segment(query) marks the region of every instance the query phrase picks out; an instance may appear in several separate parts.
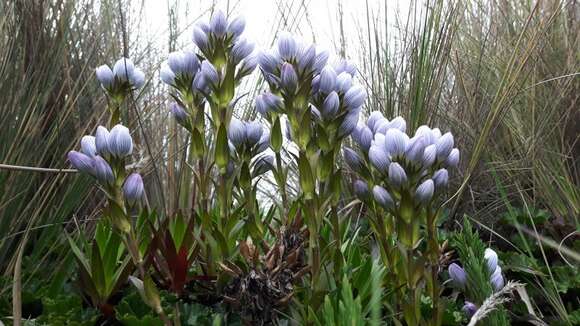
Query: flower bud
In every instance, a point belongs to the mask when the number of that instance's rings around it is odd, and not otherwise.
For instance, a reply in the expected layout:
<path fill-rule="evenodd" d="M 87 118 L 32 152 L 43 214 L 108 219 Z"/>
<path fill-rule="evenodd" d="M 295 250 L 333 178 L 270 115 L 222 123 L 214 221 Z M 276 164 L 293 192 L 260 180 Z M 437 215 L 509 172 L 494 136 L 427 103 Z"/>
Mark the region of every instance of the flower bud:
<path fill-rule="evenodd" d="M 352 84 L 352 76 L 346 72 L 341 72 L 337 77 L 337 85 L 338 91 L 339 91 L 344 94 L 351 88 Z"/>
<path fill-rule="evenodd" d="M 422 137 L 421 136 L 417 137 L 413 137 L 408 143 L 406 147 L 405 154 L 405 158 L 410 162 L 416 164 L 421 163 L 424 155 L 425 144 Z"/>
<path fill-rule="evenodd" d="M 210 19 L 210 29 L 213 34 L 218 38 L 220 38 L 224 36 L 226 32 L 227 26 L 227 20 L 225 15 L 222 10 L 217 10 L 212 16 Z"/>
<path fill-rule="evenodd" d="M 142 178 L 140 174 L 136 173 L 131 173 L 125 180 L 123 187 L 123 193 L 126 200 L 130 203 L 134 203 L 141 199 L 144 191 L 144 187 Z"/>
<path fill-rule="evenodd" d="M 366 152 L 368 151 L 371 145 L 372 139 L 373 141 L 373 136 L 372 132 L 367 126 L 363 124 L 358 131 L 357 136 L 352 138 L 354 138 L 354 139 L 362 149 Z"/>
<path fill-rule="evenodd" d="M 79 152 L 73 150 L 68 153 L 67 157 L 73 167 L 78 170 L 82 172 L 87 173 L 91 175 L 95 175 L 94 162 L 93 158 L 89 157 L 89 156 Z"/>
<path fill-rule="evenodd" d="M 451 152 L 453 148 L 454 142 L 452 134 L 449 132 L 439 138 L 435 143 L 437 148 L 437 160 L 439 161 L 443 161 L 448 157 Z"/>
<path fill-rule="evenodd" d="M 478 308 L 476 305 L 471 302 L 467 301 L 465 301 L 464 305 L 462 308 L 463 312 L 465 313 L 468 318 L 470 318 L 477 312 Z"/>
<path fill-rule="evenodd" d="M 345 116 L 343 121 L 339 127 L 337 133 L 337 137 L 342 138 L 347 136 L 351 134 L 356 127 L 357 124 L 359 120 L 359 117 L 360 109 L 356 110 L 354 110 L 350 112 Z"/>
<path fill-rule="evenodd" d="M 121 158 L 132 154 L 133 145 L 131 136 L 129 130 L 125 126 L 118 124 L 111 129 L 108 142 L 109 152 L 114 156 Z"/>
<path fill-rule="evenodd" d="M 82 153 L 90 157 L 94 157 L 96 154 L 96 150 L 95 137 L 91 136 L 83 136 L 81 140 L 81 149 Z"/>
<path fill-rule="evenodd" d="M 404 133 L 405 133 L 406 129 L 406 122 L 403 117 L 398 116 L 392 120 L 389 124 L 389 129 L 392 128 L 397 129 Z"/>
<path fill-rule="evenodd" d="M 344 98 L 344 103 L 347 108 L 356 108 L 361 107 L 365 100 L 367 95 L 365 91 L 361 86 L 357 85 L 352 87 L 345 93 Z"/>
<path fill-rule="evenodd" d="M 98 181 L 104 184 L 112 184 L 114 181 L 114 177 L 113 172 L 110 166 L 102 157 L 98 155 L 94 157 L 94 169 L 95 173 L 94 173 Z"/>
<path fill-rule="evenodd" d="M 207 33 L 197 26 L 194 26 L 193 29 L 193 38 L 192 38 L 194 43 L 202 52 L 206 52 L 209 48 L 209 39 Z"/>
<path fill-rule="evenodd" d="M 446 187 L 447 187 L 448 181 L 448 171 L 443 168 L 438 170 L 434 173 L 432 178 L 435 186 L 435 189 L 438 191 Z"/>
<path fill-rule="evenodd" d="M 458 149 L 457 148 L 453 148 L 450 153 L 445 160 L 444 165 L 449 168 L 456 168 L 458 165 L 460 158 L 460 153 Z"/>
<path fill-rule="evenodd" d="M 298 48 L 297 42 L 291 34 L 287 32 L 282 32 L 279 37 L 277 42 L 278 48 L 278 52 L 283 60 L 290 60 L 296 57 L 297 52 Z"/>
<path fill-rule="evenodd" d="M 389 154 L 394 157 L 399 156 L 404 154 L 408 140 L 408 136 L 404 133 L 397 129 L 389 129 L 385 135 L 385 143 L 386 149 Z"/>
<path fill-rule="evenodd" d="M 430 144 L 432 145 L 427 146 L 424 151 L 422 161 L 422 165 L 424 168 L 428 168 L 432 166 L 436 159 L 437 153 L 436 145 L 434 144 Z"/>
<path fill-rule="evenodd" d="M 361 200 L 366 201 L 370 199 L 370 192 L 367 183 L 361 180 L 356 180 L 353 185 L 355 195 Z"/>
<path fill-rule="evenodd" d="M 338 111 L 340 104 L 339 98 L 338 94 L 334 91 L 333 91 L 328 94 L 328 95 L 324 101 L 322 107 L 321 113 L 324 118 L 328 120 L 332 119 L 336 114 Z"/>
<path fill-rule="evenodd" d="M 387 190 L 380 186 L 377 185 L 373 187 L 373 196 L 377 203 L 385 209 L 390 209 L 394 207 L 394 202 L 391 196 L 388 192 Z"/>
<path fill-rule="evenodd" d="M 300 72 L 309 72 L 311 71 L 316 59 L 316 49 L 314 45 L 307 46 L 309 47 L 304 48 L 301 54 L 298 59 L 298 68 Z"/>
<path fill-rule="evenodd" d="M 467 276 L 464 269 L 458 265 L 454 263 L 453 263 L 449 265 L 448 272 L 451 279 L 456 286 L 463 289 L 466 285 L 467 281 Z"/>
<path fill-rule="evenodd" d="M 314 65 L 313 67 L 315 71 L 320 72 L 325 66 L 328 60 L 329 56 L 329 55 L 328 51 L 323 50 L 321 51 L 317 51 L 317 53 Z"/>
<path fill-rule="evenodd" d="M 426 144 L 426 145 L 430 145 L 435 143 L 436 139 L 433 133 L 432 132 L 431 128 L 425 125 L 421 125 L 417 130 L 416 129 L 415 136 L 421 136 L 423 137 Z"/>
<path fill-rule="evenodd" d="M 109 154 L 110 154 L 109 147 L 109 140 L 110 134 L 108 130 L 104 127 L 102 126 L 98 126 L 95 135 L 95 139 L 96 153 L 102 156 Z"/>
<path fill-rule="evenodd" d="M 350 60 L 344 59 L 338 59 L 333 65 L 333 67 L 338 74 L 345 73 L 349 74 L 350 76 L 354 77 L 356 73 L 356 67 Z"/>
<path fill-rule="evenodd" d="M 498 266 L 498 256 L 496 252 L 490 248 L 486 248 L 484 252 L 484 258 L 486 262 L 487 268 L 489 272 L 489 273 L 493 273 L 496 269 Z"/>
<path fill-rule="evenodd" d="M 350 168 L 354 171 L 360 171 L 364 163 L 363 162 L 359 155 L 353 150 L 350 148 L 346 147 L 343 149 L 343 153 L 345 161 Z"/>
<path fill-rule="evenodd" d="M 135 89 L 141 88 L 144 85 L 145 81 L 145 75 L 141 69 L 135 68 L 132 74 L 129 78 L 130 83 L 133 87 Z"/>
<path fill-rule="evenodd" d="M 245 28 L 245 19 L 241 16 L 239 16 L 230 21 L 227 27 L 227 33 L 230 35 L 234 38 L 236 38 L 240 36 L 243 32 Z"/>
<path fill-rule="evenodd" d="M 390 124 L 389 120 L 385 118 L 381 118 L 374 123 L 373 128 L 373 132 L 378 133 L 385 135 L 386 133 L 390 128 Z"/>
<path fill-rule="evenodd" d="M 502 271 L 500 266 L 497 266 L 490 278 L 490 281 L 495 292 L 500 291 L 504 286 L 504 279 L 502 275 Z"/>
<path fill-rule="evenodd" d="M 335 87 L 336 83 L 337 76 L 334 70 L 329 66 L 325 66 L 322 70 L 320 74 L 320 78 L 318 88 L 319 86 L 319 91 L 323 93 L 323 94 L 327 94 L 333 91 Z"/>
<path fill-rule="evenodd" d="M 112 70 L 106 65 L 102 65 L 96 68 L 96 75 L 98 80 L 104 88 L 108 89 L 109 87 L 110 89 L 113 84 L 114 80 L 114 75 Z"/>
<path fill-rule="evenodd" d="M 180 74 L 184 73 L 184 67 L 185 65 L 183 55 L 181 51 L 177 51 L 170 53 L 168 56 L 167 63 L 171 70 L 176 74 Z"/>
<path fill-rule="evenodd" d="M 294 95 L 296 91 L 298 82 L 298 77 L 291 63 L 286 62 L 282 65 L 281 74 L 281 85 L 286 92 L 290 93 L 290 95 Z"/>
<path fill-rule="evenodd" d="M 240 76 L 244 76 L 249 74 L 254 71 L 257 65 L 257 55 L 253 53 L 243 59 L 238 69 L 238 73 Z"/>
<path fill-rule="evenodd" d="M 275 72 L 279 65 L 281 65 L 281 60 L 276 56 L 268 52 L 263 51 L 259 53 L 258 58 L 258 63 L 263 71 L 264 71 L 271 74 Z"/>
<path fill-rule="evenodd" d="M 172 114 L 178 123 L 182 125 L 186 123 L 189 116 L 189 115 L 184 109 L 182 106 L 175 102 L 174 101 L 171 105 L 170 110 Z"/>
<path fill-rule="evenodd" d="M 429 179 L 426 180 L 417 187 L 415 194 L 415 198 L 419 203 L 424 204 L 428 203 L 431 199 L 433 197 L 434 189 L 434 185 L 433 180 Z"/>
<path fill-rule="evenodd" d="M 235 147 L 238 147 L 246 141 L 246 127 L 243 121 L 241 121 L 237 118 L 233 117 L 230 122 L 227 133 L 228 133 L 228 139 L 233 143 Z"/>
<path fill-rule="evenodd" d="M 244 39 L 237 41 L 236 43 L 232 48 L 231 55 L 232 61 L 236 64 L 251 54 L 254 50 L 254 44 L 253 44 L 249 42 Z"/>
<path fill-rule="evenodd" d="M 256 121 L 251 121 L 247 122 L 246 127 L 246 135 L 247 141 L 251 147 L 256 144 L 260 141 L 260 140 L 263 133 L 262 125 L 259 121 L 255 120 Z"/>
<path fill-rule="evenodd" d="M 367 126 L 372 130 L 376 129 L 375 128 L 375 124 L 380 120 L 383 120 L 384 118 L 383 114 L 379 111 L 374 111 L 372 112 L 371 112 L 367 121 Z"/>
<path fill-rule="evenodd" d="M 201 65 L 201 73 L 203 74 L 205 81 L 215 86 L 219 85 L 219 77 L 218 73 L 216 69 L 208 60 L 204 60 Z"/>
<path fill-rule="evenodd" d="M 114 63 L 113 72 L 114 74 L 119 80 L 124 81 L 129 81 L 129 77 L 133 74 L 134 66 L 133 62 L 128 58 L 122 58 L 118 60 L 117 60 L 115 64 Z"/>
<path fill-rule="evenodd" d="M 403 186 L 407 183 L 407 176 L 405 171 L 402 166 L 398 163 L 397 162 L 393 162 L 389 165 L 388 174 L 390 184 L 394 186 L 395 187 L 399 188 Z"/>
<path fill-rule="evenodd" d="M 166 84 L 171 85 L 173 85 L 175 80 L 175 74 L 167 64 L 163 64 L 160 70 L 160 77 L 162 81 Z"/>
<path fill-rule="evenodd" d="M 387 153 L 384 149 L 380 147 L 375 145 L 371 145 L 368 152 L 369 160 L 377 170 L 383 173 L 387 173 L 389 167 L 390 161 Z"/>

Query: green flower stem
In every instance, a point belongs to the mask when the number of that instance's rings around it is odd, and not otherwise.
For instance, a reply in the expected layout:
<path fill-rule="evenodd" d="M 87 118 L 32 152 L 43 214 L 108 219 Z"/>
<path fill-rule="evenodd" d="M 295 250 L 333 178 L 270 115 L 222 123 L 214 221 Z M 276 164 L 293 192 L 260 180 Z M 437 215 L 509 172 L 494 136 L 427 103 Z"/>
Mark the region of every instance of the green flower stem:
<path fill-rule="evenodd" d="M 283 169 L 282 164 L 282 158 L 280 152 L 277 150 L 275 154 L 276 158 L 276 178 L 279 190 L 281 191 L 282 203 L 283 211 L 283 215 L 287 218 L 289 206 L 288 201 L 287 191 L 286 184 L 286 173 Z"/>
<path fill-rule="evenodd" d="M 438 210 L 433 211 L 429 205 L 426 210 L 427 216 L 428 247 L 428 254 L 430 269 L 430 279 L 428 283 L 433 305 L 433 309 L 431 321 L 431 325 L 436 326 L 441 325 L 442 317 L 442 308 L 439 301 L 440 293 L 440 289 L 438 279 L 438 269 L 440 253 L 440 249 L 436 227 L 436 222 L 438 214 Z"/>

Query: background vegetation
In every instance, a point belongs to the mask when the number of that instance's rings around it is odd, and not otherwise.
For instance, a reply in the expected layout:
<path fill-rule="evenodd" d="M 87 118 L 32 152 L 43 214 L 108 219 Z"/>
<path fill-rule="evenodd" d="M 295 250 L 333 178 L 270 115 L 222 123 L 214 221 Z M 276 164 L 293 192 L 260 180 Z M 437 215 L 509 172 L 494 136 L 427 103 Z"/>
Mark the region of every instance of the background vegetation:
<path fill-rule="evenodd" d="M 504 251 L 500 256 L 510 277 L 527 283 L 534 312 L 548 323 L 580 324 L 580 280 L 578 276 L 580 212 L 579 108 L 580 82 L 580 4 L 576 1 L 435 1 L 412 1 L 407 16 L 396 15 L 395 29 L 385 22 L 391 16 L 386 7 L 374 12 L 367 4 L 367 15 L 356 31 L 347 33 L 341 27 L 351 17 L 339 9 L 336 13 L 336 52 L 356 62 L 369 95 L 364 110 L 381 110 L 387 117 L 404 116 L 413 129 L 424 123 L 452 130 L 463 156 L 459 172 L 454 175 L 451 189 L 457 190 L 446 205 L 449 214 L 444 226 L 450 231 L 462 228 L 462 219 L 471 219 L 483 239 Z M 128 114 L 131 130 L 138 130 L 142 163 L 147 173 L 146 183 L 151 206 L 176 208 L 180 176 L 177 172 L 188 140 L 169 116 L 167 95 L 158 78 L 158 67 L 169 51 L 179 48 L 178 40 L 196 18 L 209 12 L 213 6 L 190 7 L 184 16 L 180 2 L 167 2 L 169 22 L 167 43 L 162 46 L 139 34 L 143 3 L 123 1 L 14 0 L 0 3 L 0 244 L 0 315 L 11 312 L 12 290 L 23 295 L 24 310 L 34 314 L 35 302 L 27 300 L 27 294 L 49 284 L 48 292 L 58 290 L 74 272 L 74 261 L 62 231 L 91 230 L 102 199 L 86 186 L 89 180 L 66 171 L 66 152 L 76 146 L 77 140 L 104 119 L 106 101 L 94 77 L 94 68 L 124 54 L 132 57 L 149 78 Z M 300 33 L 310 23 L 308 2 L 277 1 L 279 22 L 270 38 L 283 29 Z M 256 80 L 246 86 L 251 95 L 262 87 L 256 73 Z M 246 110 L 236 114 L 248 117 L 252 101 L 247 96 Z M 264 198 L 279 199 L 265 187 Z M 21 166 L 58 169 L 30 171 Z M 237 5 L 227 2 L 232 10 Z"/>

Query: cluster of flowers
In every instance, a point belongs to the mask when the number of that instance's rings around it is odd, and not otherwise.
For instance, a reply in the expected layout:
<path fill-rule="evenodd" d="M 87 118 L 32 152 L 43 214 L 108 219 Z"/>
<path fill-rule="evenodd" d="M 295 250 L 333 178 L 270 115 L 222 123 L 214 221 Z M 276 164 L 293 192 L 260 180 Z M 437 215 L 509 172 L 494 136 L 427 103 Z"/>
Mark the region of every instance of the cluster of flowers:
<path fill-rule="evenodd" d="M 118 124 L 109 131 L 103 126 L 98 127 L 94 136 L 87 135 L 81 138 L 81 151 L 69 151 L 68 158 L 74 168 L 95 178 L 105 189 L 109 189 L 115 185 L 119 178 L 123 178 L 125 174 L 125 158 L 131 155 L 133 150 L 133 142 L 129 130 L 125 126 Z M 123 186 L 123 193 L 126 200 L 131 203 L 137 202 L 143 196 L 143 182 L 141 176 L 137 173 L 132 173 L 124 179 Z"/>
<path fill-rule="evenodd" d="M 96 76 L 102 86 L 107 92 L 110 95 L 114 97 L 122 95 L 133 89 L 137 89 L 143 86 L 145 82 L 145 76 L 142 70 L 136 68 L 131 60 L 124 57 L 118 60 L 117 60 L 112 69 L 107 65 L 103 65 L 96 68 Z"/>
<path fill-rule="evenodd" d="M 359 122 L 352 136 L 379 175 L 385 177 L 387 181 L 384 185 L 373 185 L 372 194 L 376 202 L 387 210 L 396 209 L 396 204 L 392 193 L 406 191 L 413 191 L 415 201 L 421 204 L 425 204 L 432 200 L 434 195 L 448 185 L 448 169 L 456 167 L 459 161 L 459 150 L 454 147 L 454 139 L 451 133 L 442 134 L 438 128 L 432 129 L 424 125 L 419 127 L 411 138 L 406 133 L 406 122 L 401 116 L 389 121 L 380 112 L 376 111 L 371 113 L 366 123 Z M 359 171 L 363 163 L 361 157 L 351 149 L 345 148 L 345 160 L 353 169 Z M 354 185 L 355 193 L 362 199 L 368 199 L 370 195 L 369 186 L 365 181 L 357 180 Z"/>
<path fill-rule="evenodd" d="M 271 92 L 266 92 L 257 96 L 256 101 L 256 110 L 267 118 L 273 113 L 284 113 L 288 114 L 290 110 L 299 109 L 300 103 L 308 101 L 312 104 L 311 111 L 315 121 L 327 127 L 332 126 L 329 131 L 335 132 L 331 136 L 336 136 L 340 139 L 350 134 L 354 129 L 359 118 L 360 109 L 366 97 L 366 93 L 362 87 L 353 84 L 353 79 L 356 73 L 356 69 L 353 64 L 346 60 L 339 60 L 333 64 L 328 64 L 329 52 L 318 50 L 314 45 L 305 43 L 288 33 L 282 33 L 273 49 L 261 52 L 258 59 L 262 74 L 269 85 Z M 338 125 L 338 131 L 334 130 Z M 298 103 L 293 102 L 296 98 Z"/>
<path fill-rule="evenodd" d="M 249 157 L 253 157 L 265 151 L 269 146 L 269 132 L 264 130 L 262 124 L 258 121 L 243 121 L 236 118 L 232 118 L 228 130 L 228 139 L 232 153 L 236 153 L 240 156 L 249 155 Z"/>
<path fill-rule="evenodd" d="M 504 287 L 505 281 L 503 276 L 501 267 L 499 265 L 497 252 L 489 248 L 485 248 L 484 257 L 488 273 L 489 273 L 489 280 L 493 289 L 495 292 L 499 291 Z M 464 269 L 455 263 L 451 263 L 448 269 L 449 277 L 456 286 L 461 289 L 465 289 L 468 282 L 468 276 Z M 477 311 L 478 307 L 473 303 L 469 301 L 465 301 L 463 309 L 466 314 L 470 317 Z"/>

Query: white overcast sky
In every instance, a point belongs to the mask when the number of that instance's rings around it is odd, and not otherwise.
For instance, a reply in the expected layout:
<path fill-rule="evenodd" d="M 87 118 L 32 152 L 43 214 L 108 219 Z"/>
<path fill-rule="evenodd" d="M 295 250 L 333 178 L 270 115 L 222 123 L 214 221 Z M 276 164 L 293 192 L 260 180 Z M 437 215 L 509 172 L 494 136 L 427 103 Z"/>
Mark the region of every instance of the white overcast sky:
<path fill-rule="evenodd" d="M 167 44 L 167 34 L 169 22 L 167 11 L 169 6 L 177 6 L 179 15 L 177 26 L 184 31 L 178 42 L 182 47 L 190 43 L 191 25 L 200 15 L 207 19 L 210 13 L 205 13 L 214 3 L 216 8 L 227 11 L 229 7 L 232 16 L 241 15 L 246 18 L 246 29 L 245 36 L 259 47 L 268 47 L 273 37 L 272 32 L 281 21 L 280 7 L 286 8 L 285 15 L 300 12 L 298 19 L 290 19 L 299 22 L 288 29 L 310 40 L 314 37 L 317 44 L 330 50 L 334 50 L 339 38 L 338 13 L 339 1 L 342 5 L 344 16 L 344 28 L 348 45 L 354 47 L 351 51 L 356 52 L 357 42 L 359 38 L 358 31 L 361 27 L 366 28 L 367 21 L 366 17 L 367 3 L 371 13 L 375 15 L 380 12 L 384 18 L 384 9 L 387 3 L 387 17 L 389 21 L 389 26 L 393 26 L 397 13 L 405 18 L 410 0 L 258 0 L 143 0 L 137 2 L 139 6 L 144 5 L 142 18 L 139 22 L 141 30 L 146 31 L 145 35 L 152 36 L 151 40 L 162 48 Z M 384 19 L 380 21 L 370 21 L 382 27 L 386 24 Z M 298 9 L 303 4 L 307 7 L 307 12 L 302 8 Z"/>

